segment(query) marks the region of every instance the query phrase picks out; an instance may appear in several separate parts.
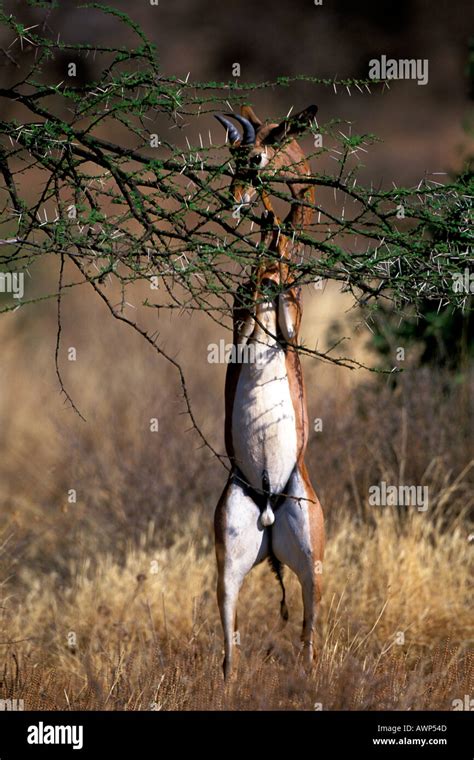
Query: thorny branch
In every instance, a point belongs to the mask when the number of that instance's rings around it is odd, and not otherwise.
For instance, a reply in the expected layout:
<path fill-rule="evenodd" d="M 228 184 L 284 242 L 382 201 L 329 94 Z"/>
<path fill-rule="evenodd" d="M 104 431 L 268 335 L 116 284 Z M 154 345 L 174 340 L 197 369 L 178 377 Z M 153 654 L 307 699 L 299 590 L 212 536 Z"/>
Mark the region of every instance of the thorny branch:
<path fill-rule="evenodd" d="M 74 410 L 82 417 L 63 384 L 59 366 L 63 290 L 90 285 L 113 317 L 129 325 L 177 370 L 187 413 L 203 444 L 224 463 L 225 457 L 217 453 L 205 438 L 194 415 L 182 368 L 141 325 L 123 315 L 125 295 L 142 283 L 151 289 L 141 306 L 156 309 L 200 310 L 228 329 L 233 295 L 262 251 L 259 205 L 237 209 L 227 189 L 235 170 L 221 132 L 212 137 L 210 115 L 248 103 L 254 93 L 271 86 L 285 86 L 298 79 L 366 95 L 375 83 L 361 80 L 326 80 L 304 76 L 252 84 L 189 81 L 161 75 L 155 48 L 136 24 L 119 11 L 92 4 L 90 10 L 109 13 L 138 37 L 137 47 L 75 45 L 53 38 L 49 9 L 42 25 L 27 30 L 17 18 L 0 13 L 0 24 L 11 33 L 11 45 L 2 52 L 12 75 L 21 79 L 0 90 L 0 112 L 15 115 L 0 120 L 0 267 L 3 272 L 30 269 L 46 256 L 60 256 L 59 283 L 51 292 L 21 301 L 21 307 L 47 299 L 57 300 L 57 333 L 55 365 L 60 387 Z M 361 159 L 375 139 L 373 135 L 356 135 L 351 125 L 332 121 L 313 125 L 313 144 L 319 146 L 308 156 L 314 170 L 326 154 L 335 162 L 334 174 L 314 171 L 307 181 L 316 187 L 316 202 L 299 201 L 314 210 L 312 226 L 301 232 L 282 228 L 302 253 L 291 269 L 297 285 L 333 280 L 352 293 L 354 304 L 368 310 L 367 321 L 381 297 L 399 308 L 414 307 L 425 297 L 463 309 L 471 308 L 468 295 L 453 288 L 453 277 L 464 271 L 471 259 L 473 178 L 471 172 L 453 181 L 427 174 L 415 187 L 369 188 L 357 182 Z M 51 67 L 57 57 L 67 53 L 73 63 L 93 54 L 98 73 L 93 81 L 78 83 L 66 73 L 60 83 L 52 83 Z M 290 201 L 288 166 L 278 173 L 260 177 L 260 189 L 283 201 Z M 355 360 L 300 345 L 299 352 L 349 368 L 365 366 Z M 66 260 L 81 275 L 80 280 L 66 281 Z M 103 136 L 116 133 L 125 135 L 118 144 Z M 120 308 L 113 305 L 117 287 L 122 295 Z M 0 313 L 19 307 L 1 303 Z"/>

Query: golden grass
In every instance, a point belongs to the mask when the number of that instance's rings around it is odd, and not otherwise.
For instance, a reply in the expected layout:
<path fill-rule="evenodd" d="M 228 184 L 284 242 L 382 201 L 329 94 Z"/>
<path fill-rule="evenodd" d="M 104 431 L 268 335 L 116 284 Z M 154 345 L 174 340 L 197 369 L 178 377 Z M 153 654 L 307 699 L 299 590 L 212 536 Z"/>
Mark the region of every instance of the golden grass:
<path fill-rule="evenodd" d="M 215 565 L 211 547 L 193 519 L 188 524 L 188 534 L 165 549 L 148 548 L 154 541 L 152 526 L 139 547 L 130 550 L 123 565 L 110 556 L 102 557 L 93 570 L 87 562 L 73 568 L 70 583 L 62 586 L 54 575 L 40 578 L 26 568 L 22 574 L 25 596 L 4 598 L 1 641 L 19 641 L 8 646 L 1 695 L 25 699 L 26 709 L 313 709 L 320 704 L 325 709 L 451 709 L 452 700 L 472 692 L 473 660 L 465 645 L 472 624 L 468 578 L 470 547 L 461 523 L 445 533 L 422 514 L 412 513 L 402 529 L 391 512 L 379 513 L 372 529 L 345 518 L 329 542 L 324 569 L 325 590 L 318 628 L 317 659 L 311 672 L 306 674 L 298 660 L 301 607 L 298 582 L 287 572 L 291 622 L 282 630 L 278 617 L 278 587 L 268 567 L 263 565 L 251 572 L 240 598 L 241 649 L 237 678 L 226 690 L 221 679 L 222 643 L 214 595 Z"/>

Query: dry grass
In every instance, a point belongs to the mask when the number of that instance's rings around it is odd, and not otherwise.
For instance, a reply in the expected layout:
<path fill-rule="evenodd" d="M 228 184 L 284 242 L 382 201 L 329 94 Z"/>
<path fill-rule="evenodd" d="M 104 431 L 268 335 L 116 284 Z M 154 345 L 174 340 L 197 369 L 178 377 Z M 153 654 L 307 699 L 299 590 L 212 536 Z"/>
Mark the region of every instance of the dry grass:
<path fill-rule="evenodd" d="M 3 337 L 0 406 L 4 444 L 0 466 L 0 697 L 24 698 L 26 709 L 316 709 L 452 709 L 452 700 L 473 692 L 469 525 L 468 512 L 472 502 L 469 435 L 472 378 L 457 382 L 425 372 L 401 384 L 395 393 L 386 387 L 345 386 L 334 380 L 335 392 L 319 392 L 316 372 L 307 371 L 312 416 L 324 417 L 324 433 L 311 437 L 308 462 L 326 511 L 329 533 L 324 572 L 325 587 L 318 628 L 317 659 L 311 672 L 306 674 L 297 660 L 302 609 L 298 584 L 288 571 L 290 622 L 282 631 L 278 615 L 279 589 L 267 565 L 258 568 L 248 577 L 240 599 L 241 648 L 237 679 L 225 689 L 221 677 L 222 641 L 215 600 L 215 568 L 211 531 L 212 512 L 226 476 L 205 450 L 197 450 L 173 386 L 171 373 L 131 337 L 104 321 L 88 304 L 77 303 L 75 321 L 65 325 L 65 344 L 78 347 L 78 364 L 64 367 L 69 389 L 90 422 L 86 425 L 60 406 L 51 360 L 54 337 L 54 317 L 45 310 L 40 331 L 17 315 L 11 318 Z M 191 394 L 206 432 L 221 450 L 223 369 L 206 364 L 206 342 L 221 338 L 196 320 L 176 334 L 176 323 L 161 324 L 162 333 L 180 335 L 183 361 L 188 357 Z M 368 507 L 367 487 L 381 480 L 429 485 L 430 507 L 427 513 Z M 159 437 L 149 432 L 148 420 L 157 415 L 160 421 Z M 69 505 L 66 495 L 71 487 L 77 490 L 77 502 Z M 38 338 L 50 333 L 51 343 Z"/>
<path fill-rule="evenodd" d="M 292 577 L 289 586 L 291 621 L 283 631 L 278 620 L 278 590 L 269 569 L 263 565 L 251 574 L 241 595 L 240 610 L 242 641 L 238 678 L 226 692 L 221 675 L 222 646 L 213 592 L 215 581 L 214 558 L 207 538 L 196 541 L 200 526 L 189 524 L 189 540 L 181 539 L 167 549 L 151 549 L 152 531 L 129 553 L 123 565 L 105 555 L 93 570 L 86 562 L 72 569 L 70 583 L 63 587 L 54 576 L 39 578 L 26 568 L 21 579 L 28 592 L 21 598 L 6 600 L 1 639 L 26 640 L 8 647 L 2 694 L 22 698 L 29 709 L 287 709 L 313 709 L 317 702 L 325 709 L 450 709 L 452 700 L 472 692 L 472 658 L 464 644 L 470 621 L 468 574 L 470 548 L 460 523 L 446 535 L 419 513 L 411 516 L 401 532 L 391 513 L 381 513 L 372 530 L 345 519 L 329 543 L 325 569 L 326 589 L 320 617 L 317 664 L 308 676 L 297 662 L 301 609 L 298 584 Z M 404 632 L 404 644 L 396 643 L 400 632 Z"/>

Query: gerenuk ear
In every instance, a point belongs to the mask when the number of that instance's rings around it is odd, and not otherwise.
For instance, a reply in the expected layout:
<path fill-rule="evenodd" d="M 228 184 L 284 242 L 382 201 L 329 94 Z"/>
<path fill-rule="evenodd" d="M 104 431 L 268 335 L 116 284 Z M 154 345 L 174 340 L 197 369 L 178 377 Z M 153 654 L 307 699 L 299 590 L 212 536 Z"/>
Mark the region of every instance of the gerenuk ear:
<path fill-rule="evenodd" d="M 249 121 L 253 126 L 256 131 L 261 127 L 263 123 L 254 112 L 251 106 L 243 105 L 245 106 L 241 106 L 241 115 Z"/>
<path fill-rule="evenodd" d="M 275 144 L 280 143 L 289 137 L 295 137 L 305 132 L 309 125 L 316 115 L 318 108 L 316 105 L 310 105 L 298 114 L 292 115 L 284 120 L 277 126 L 272 129 L 265 140 L 265 144 Z"/>

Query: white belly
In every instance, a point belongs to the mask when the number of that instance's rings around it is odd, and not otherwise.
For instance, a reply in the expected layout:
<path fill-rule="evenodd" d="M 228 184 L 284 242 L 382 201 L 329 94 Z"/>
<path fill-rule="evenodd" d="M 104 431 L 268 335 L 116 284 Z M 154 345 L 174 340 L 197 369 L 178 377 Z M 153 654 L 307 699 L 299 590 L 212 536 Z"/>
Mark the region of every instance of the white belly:
<path fill-rule="evenodd" d="M 282 492 L 296 463 L 297 445 L 295 422 L 295 415 L 286 374 L 285 354 L 279 345 L 258 345 L 256 361 L 243 364 L 238 381 L 232 417 L 233 444 L 236 462 L 242 473 L 250 484 L 257 489 L 262 489 L 262 472 L 266 468 L 272 494 Z"/>

